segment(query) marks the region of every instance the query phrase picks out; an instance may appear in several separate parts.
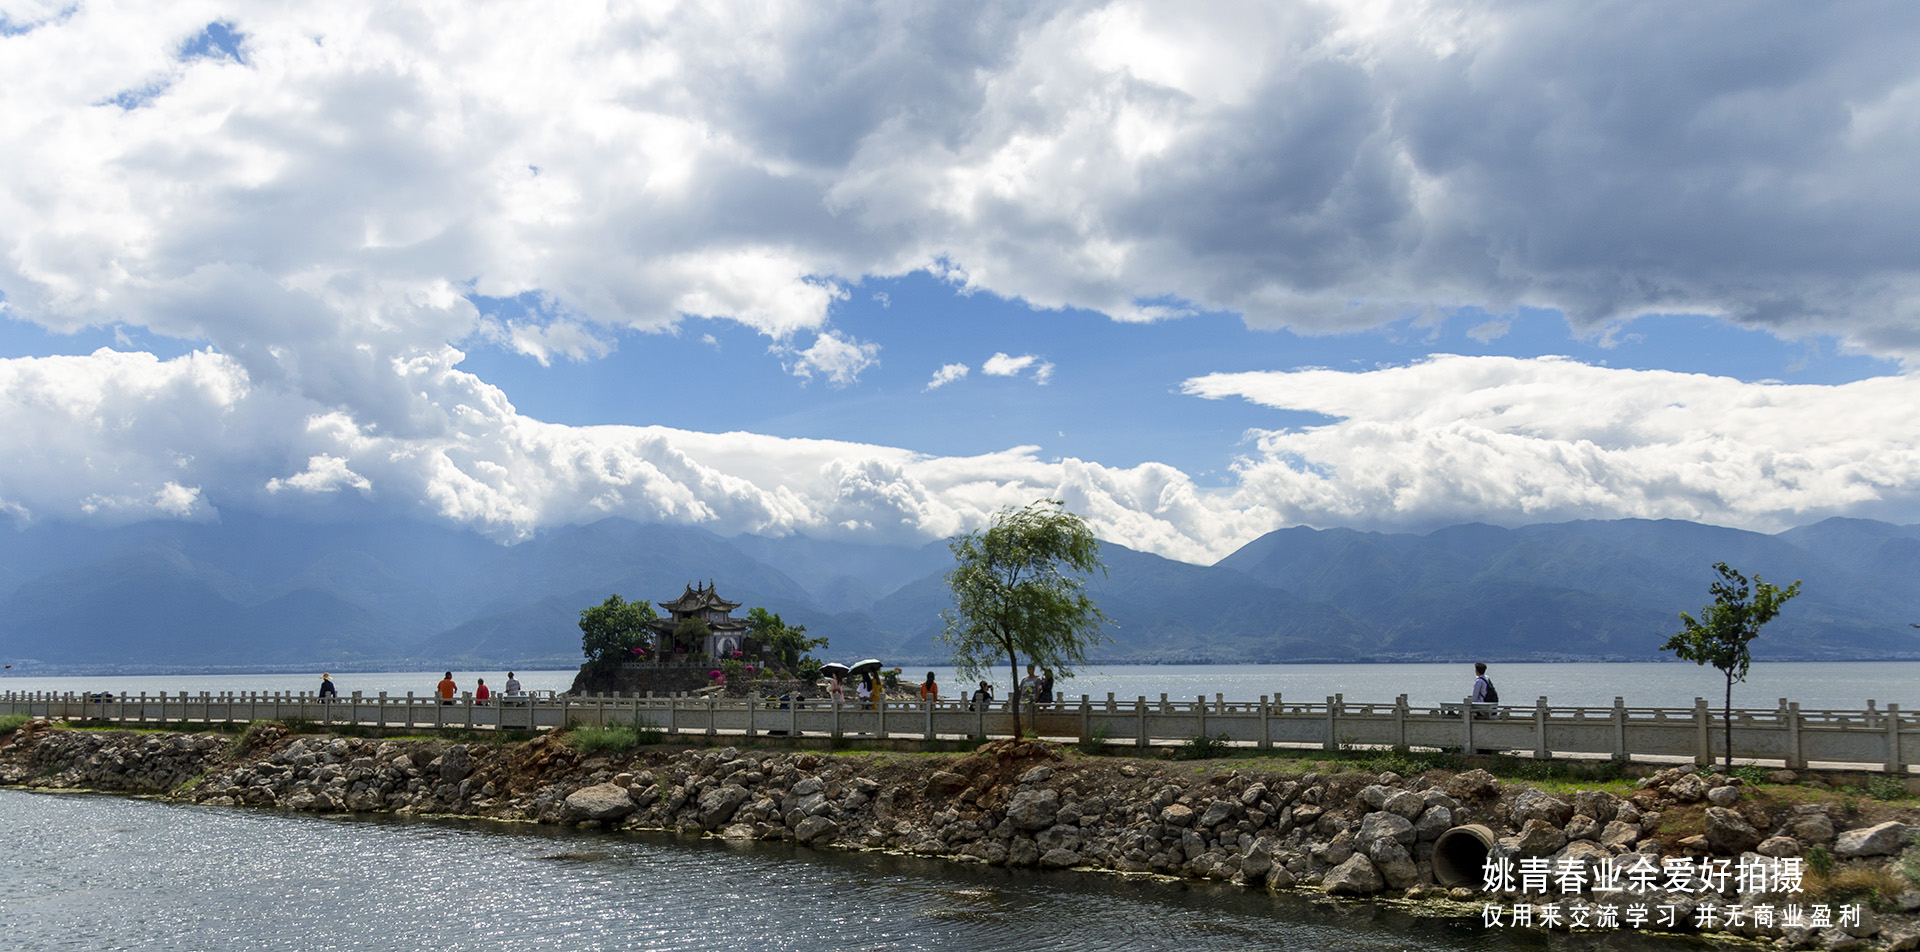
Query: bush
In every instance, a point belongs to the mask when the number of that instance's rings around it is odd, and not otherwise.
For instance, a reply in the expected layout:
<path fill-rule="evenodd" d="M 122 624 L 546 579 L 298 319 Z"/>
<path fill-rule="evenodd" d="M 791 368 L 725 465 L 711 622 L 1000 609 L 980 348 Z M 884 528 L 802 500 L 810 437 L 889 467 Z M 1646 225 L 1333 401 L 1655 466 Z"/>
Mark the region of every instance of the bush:
<path fill-rule="evenodd" d="M 585 726 L 566 731 L 563 741 L 583 755 L 606 751 L 617 752 L 631 749 L 638 745 L 639 741 L 634 728 L 622 726 L 599 727 Z"/>
<path fill-rule="evenodd" d="M 1227 756 L 1230 750 L 1230 738 L 1227 733 L 1211 736 L 1201 734 L 1191 737 L 1176 752 L 1178 759 L 1189 760 L 1214 759 Z"/>
<path fill-rule="evenodd" d="M 1805 858 L 1807 869 L 1817 877 L 1827 877 L 1831 876 L 1836 866 L 1836 861 L 1830 852 L 1823 846 L 1815 845 L 1806 850 Z"/>
<path fill-rule="evenodd" d="M 0 715 L 0 736 L 5 736 L 13 733 L 32 719 L 30 715 L 20 714 Z"/>
<path fill-rule="evenodd" d="M 1888 775 L 1879 775 L 1869 779 L 1866 786 L 1866 795 L 1874 799 L 1884 801 L 1890 801 L 1904 799 L 1908 796 L 1905 784 L 1899 777 Z"/>
<path fill-rule="evenodd" d="M 1755 786 L 1771 782 L 1768 771 L 1760 766 L 1752 764 L 1735 766 L 1732 775 L 1741 780 L 1746 784 Z"/>

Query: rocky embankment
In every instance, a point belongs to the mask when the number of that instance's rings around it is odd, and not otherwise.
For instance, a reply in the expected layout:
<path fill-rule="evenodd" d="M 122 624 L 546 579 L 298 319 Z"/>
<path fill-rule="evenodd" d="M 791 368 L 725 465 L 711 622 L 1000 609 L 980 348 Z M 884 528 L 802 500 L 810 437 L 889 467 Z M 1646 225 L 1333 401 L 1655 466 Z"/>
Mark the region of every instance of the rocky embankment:
<path fill-rule="evenodd" d="M 0 741 L 0 784 L 144 792 L 204 803 L 298 810 L 449 814 L 601 828 L 800 842 L 817 847 L 886 849 L 986 864 L 1166 875 L 1344 896 L 1457 902 L 1454 911 L 1480 917 L 1492 906 L 1530 905 L 1531 924 L 1580 925 L 1580 910 L 1637 903 L 1672 919 L 1617 928 L 1704 931 L 1772 941 L 1780 948 L 1908 950 L 1920 941 L 1920 889 L 1902 869 L 1902 853 L 1913 849 L 1914 811 L 1832 797 L 1801 786 L 1753 787 L 1732 778 L 1673 768 L 1645 778 L 1626 796 L 1592 788 L 1561 797 L 1476 770 L 1458 773 L 1263 772 L 1211 764 L 1080 756 L 1044 744 L 998 741 L 969 754 L 822 753 L 774 749 L 647 747 L 584 756 L 559 738 L 544 736 L 522 743 L 470 743 L 289 734 L 280 724 L 257 725 L 244 735 L 72 731 L 37 722 Z M 1471 883 L 1449 888 L 1436 881 L 1436 843 L 1464 836 L 1462 827 L 1477 828 L 1483 852 L 1466 851 Z M 1483 893 L 1483 869 L 1487 862 L 1549 873 L 1549 889 Z M 1857 921 L 1787 921 L 1788 903 L 1865 906 Z M 1628 870 L 1643 861 L 1661 874 L 1626 895 L 1604 889 L 1603 869 Z M 1763 905 L 1784 913 L 1767 923 L 1723 911 Z M 1726 868 L 1770 872 L 1714 877 L 1715 859 Z"/>

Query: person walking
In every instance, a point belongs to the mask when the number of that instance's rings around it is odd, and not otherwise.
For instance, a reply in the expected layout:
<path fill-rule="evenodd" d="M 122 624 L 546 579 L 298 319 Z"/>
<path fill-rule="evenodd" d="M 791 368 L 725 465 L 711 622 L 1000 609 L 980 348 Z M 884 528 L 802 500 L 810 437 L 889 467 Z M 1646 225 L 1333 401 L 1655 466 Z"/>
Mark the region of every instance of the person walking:
<path fill-rule="evenodd" d="M 324 699 L 335 698 L 338 694 L 336 685 L 332 681 L 329 673 L 323 673 L 319 689 L 319 696 Z"/>
<path fill-rule="evenodd" d="M 437 686 L 437 691 L 441 704 L 450 705 L 454 703 L 453 699 L 458 691 L 457 685 L 453 679 L 452 673 L 448 670 Z"/>
<path fill-rule="evenodd" d="M 1475 703 L 1497 703 L 1498 695 L 1490 678 L 1486 676 L 1487 665 L 1483 662 L 1476 662 L 1474 666 L 1476 675 L 1471 692 L 1471 701 Z"/>

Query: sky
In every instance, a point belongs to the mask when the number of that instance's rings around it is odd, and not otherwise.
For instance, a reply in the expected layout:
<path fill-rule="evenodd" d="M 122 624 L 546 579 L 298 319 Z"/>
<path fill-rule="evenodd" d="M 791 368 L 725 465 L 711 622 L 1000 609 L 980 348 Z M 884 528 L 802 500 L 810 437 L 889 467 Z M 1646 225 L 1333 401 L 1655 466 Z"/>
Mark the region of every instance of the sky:
<path fill-rule="evenodd" d="M 0 516 L 16 526 L 216 519 L 240 512 L 306 519 L 405 518 L 462 526 L 504 543 L 612 516 L 746 533 L 902 543 L 981 528 L 1001 508 L 1060 498 L 1109 541 L 1202 565 L 1283 526 L 1421 531 L 1452 524 L 1668 517 L 1770 532 L 1838 515 L 1920 523 L 1920 57 L 1920 9 L 1907 4 L 1130 3 L 932 4 L 77 3 L 0 0 Z"/>

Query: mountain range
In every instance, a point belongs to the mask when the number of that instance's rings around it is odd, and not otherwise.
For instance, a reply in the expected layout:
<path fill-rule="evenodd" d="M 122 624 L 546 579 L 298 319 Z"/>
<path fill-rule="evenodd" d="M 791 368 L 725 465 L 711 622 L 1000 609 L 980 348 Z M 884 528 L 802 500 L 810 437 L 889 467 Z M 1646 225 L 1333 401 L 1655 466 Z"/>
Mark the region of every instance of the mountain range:
<path fill-rule="evenodd" d="M 805 538 L 721 537 L 697 528 L 615 520 L 558 529 L 510 547 L 455 529 L 411 522 L 321 523 L 230 514 L 217 523 L 144 523 L 107 530 L 41 523 L 18 530 L 0 544 L 0 656 L 22 673 L 62 669 L 524 667 L 571 666 L 580 662 L 578 612 L 614 593 L 657 602 L 677 596 L 687 583 L 712 581 L 728 599 L 765 607 L 829 640 L 828 656 L 937 664 L 950 553 L 944 540 L 916 546 L 867 545 Z M 1823 660 L 1920 659 L 1920 527 L 1837 518 L 1771 535 L 1679 521 L 1588 521 L 1505 528 L 1470 523 L 1417 535 L 1290 527 L 1261 536 L 1210 567 L 1188 564 L 1105 543 L 1106 574 L 1088 587 L 1113 624 L 1091 656 L 1105 662 L 1194 662 L 1651 660 L 1678 626 L 1677 613 L 1702 607 L 1717 560 L 1780 584 L 1801 579 L 1803 591 L 1753 645 L 1757 658 Z"/>

